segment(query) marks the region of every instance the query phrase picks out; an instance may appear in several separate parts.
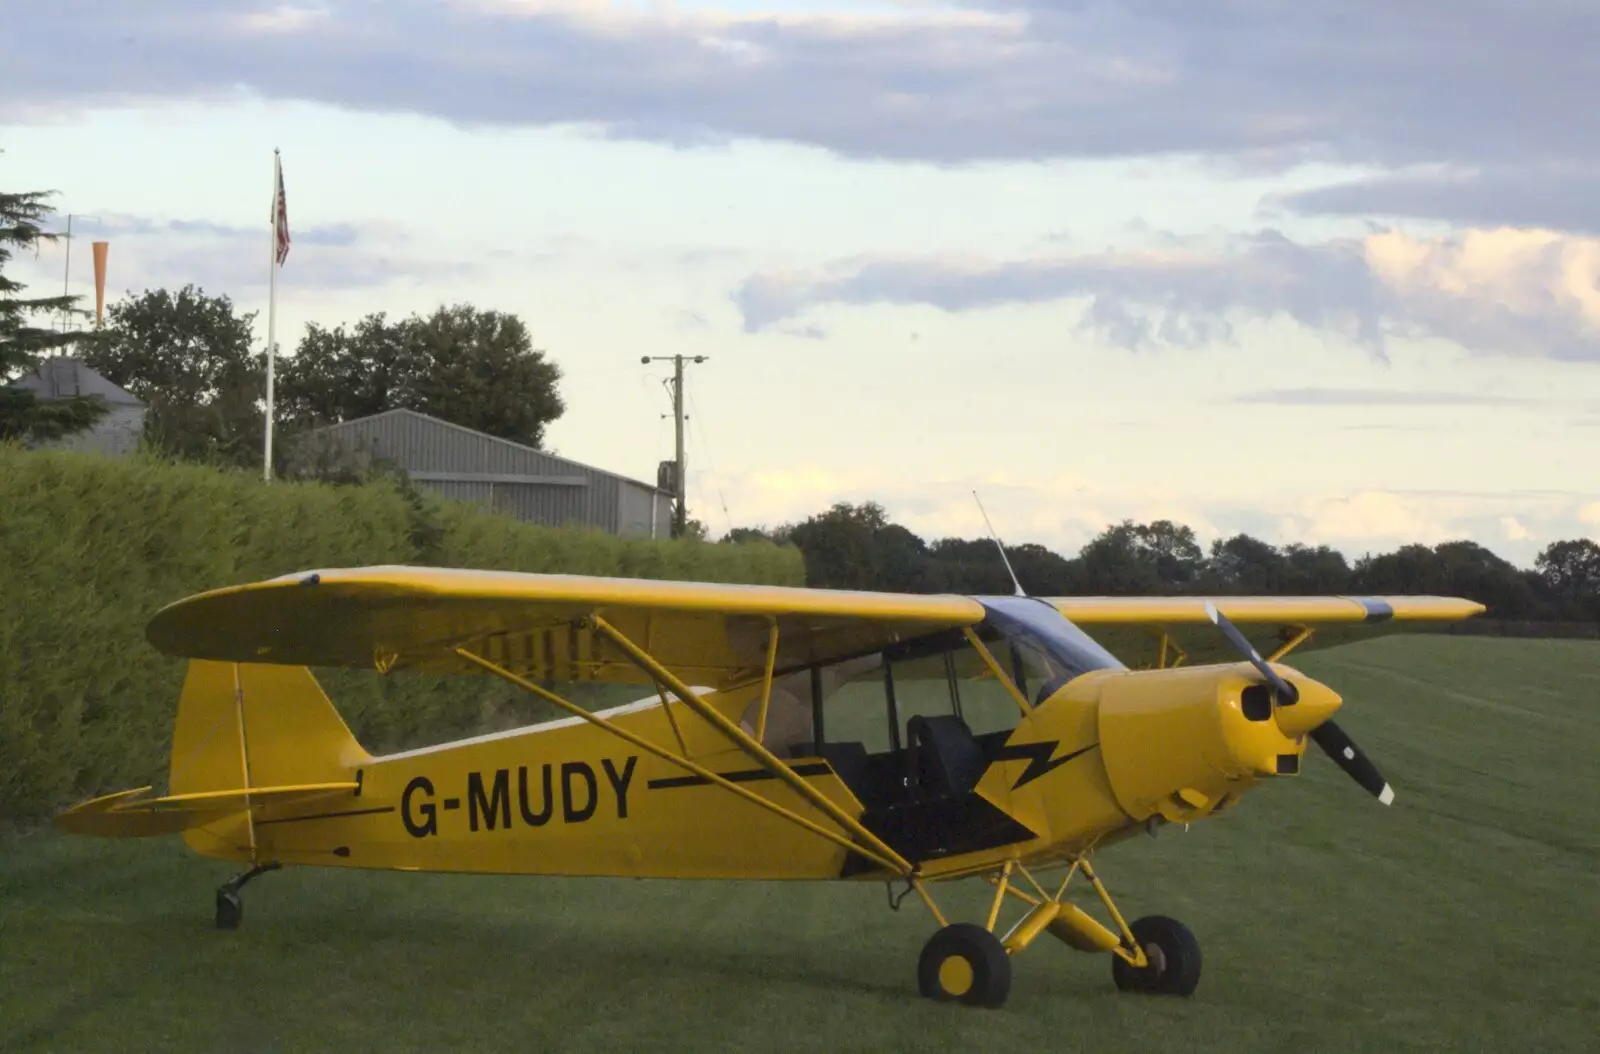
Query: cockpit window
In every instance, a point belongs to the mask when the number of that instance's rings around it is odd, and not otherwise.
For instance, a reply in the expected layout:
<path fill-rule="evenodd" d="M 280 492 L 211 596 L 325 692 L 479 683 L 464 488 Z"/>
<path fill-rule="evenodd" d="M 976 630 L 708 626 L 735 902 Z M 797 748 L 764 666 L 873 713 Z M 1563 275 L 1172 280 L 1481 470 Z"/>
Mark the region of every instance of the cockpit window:
<path fill-rule="evenodd" d="M 996 658 L 1004 664 L 1009 660 L 1013 679 L 1036 706 L 1073 678 L 1094 669 L 1124 669 L 1125 665 L 1047 602 L 1032 597 L 978 597 L 987 612 L 987 620 L 1008 646 L 1009 655 L 997 654 Z"/>
<path fill-rule="evenodd" d="M 909 723 L 916 717 L 958 717 L 975 736 L 998 734 L 1016 728 L 1020 710 L 1007 685 L 993 677 L 988 666 L 960 630 L 945 630 L 897 643 L 884 651 L 830 664 L 817 673 L 821 707 L 814 707 L 809 670 L 775 679 L 767 726 L 768 748 L 809 750 L 818 732 L 825 743 L 856 742 L 871 756 L 898 755 L 911 740 Z M 976 597 L 987 613 L 985 622 L 975 630 L 989 653 L 1032 705 L 1038 705 L 1073 678 L 1091 670 L 1125 668 L 1119 660 L 1044 601 L 1023 597 Z M 756 726 L 758 705 L 753 701 L 744 719 L 751 732 Z"/>

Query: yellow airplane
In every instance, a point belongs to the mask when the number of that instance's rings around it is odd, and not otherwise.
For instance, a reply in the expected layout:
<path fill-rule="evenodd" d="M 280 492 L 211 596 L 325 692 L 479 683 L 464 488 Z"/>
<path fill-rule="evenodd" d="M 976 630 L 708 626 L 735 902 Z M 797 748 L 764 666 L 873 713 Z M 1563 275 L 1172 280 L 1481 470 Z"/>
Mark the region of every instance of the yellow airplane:
<path fill-rule="evenodd" d="M 1200 980 L 1200 948 L 1189 929 L 1164 915 L 1125 921 L 1090 861 L 1100 848 L 1169 823 L 1189 824 L 1229 809 L 1256 784 L 1297 774 L 1309 738 L 1385 805 L 1394 799 L 1389 784 L 1330 718 L 1342 703 L 1336 692 L 1279 661 L 1292 649 L 1408 622 L 1462 620 L 1485 610 L 1471 601 L 1433 597 L 1054 598 L 894 594 L 403 567 L 311 571 L 199 594 L 162 609 L 146 629 L 158 650 L 190 659 L 174 731 L 167 794 L 140 788 L 90 800 L 57 814 L 58 826 L 81 835 L 147 836 L 179 833 L 196 853 L 249 866 L 217 891 L 216 926 L 231 930 L 241 922 L 240 888 L 259 874 L 288 864 L 498 874 L 885 881 L 893 907 L 914 892 L 939 924 L 917 964 L 920 993 L 935 1000 L 999 1007 L 1009 994 L 1013 958 L 1044 932 L 1081 951 L 1108 952 L 1119 989 L 1188 996 Z M 376 757 L 355 740 L 307 667 L 350 667 L 496 676 L 572 715 L 567 719 Z M 986 919 L 950 922 L 934 899 L 939 883 L 971 876 L 994 884 Z M 560 694 L 562 684 L 648 685 L 655 695 L 593 713 Z M 1079 627 L 1150 642 L 1147 668 L 1132 669 Z M 1064 896 L 1078 875 L 1103 906 L 1107 925 Z M 1265 660 L 1235 623 L 1274 630 L 1276 646 Z M 1187 662 L 1218 641 L 1235 661 Z M 1000 933 L 1002 906 L 1020 901 L 1021 919 Z M 1053 866 L 1065 872 L 1047 887 L 1039 877 Z"/>

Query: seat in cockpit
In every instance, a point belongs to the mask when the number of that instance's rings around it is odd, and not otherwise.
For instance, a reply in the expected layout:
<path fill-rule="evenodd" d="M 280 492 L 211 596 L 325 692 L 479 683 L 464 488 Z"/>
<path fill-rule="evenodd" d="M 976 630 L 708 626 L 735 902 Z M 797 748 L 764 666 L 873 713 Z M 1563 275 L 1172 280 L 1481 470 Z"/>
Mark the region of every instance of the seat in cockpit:
<path fill-rule="evenodd" d="M 985 752 L 963 719 L 954 715 L 917 715 L 907 722 L 908 739 L 915 754 L 918 780 L 923 795 L 965 795 L 974 788 L 986 768 Z"/>

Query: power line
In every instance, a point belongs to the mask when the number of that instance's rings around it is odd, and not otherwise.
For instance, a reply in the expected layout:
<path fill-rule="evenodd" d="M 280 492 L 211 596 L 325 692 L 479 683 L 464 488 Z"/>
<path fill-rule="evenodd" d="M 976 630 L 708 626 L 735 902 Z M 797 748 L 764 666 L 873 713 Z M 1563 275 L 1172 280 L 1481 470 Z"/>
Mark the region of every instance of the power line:
<path fill-rule="evenodd" d="M 697 427 L 693 422 L 703 417 L 694 401 L 692 391 L 688 397 L 692 414 L 689 426 L 692 440 L 699 449 L 707 465 L 709 473 L 715 478 L 719 477 L 709 451 L 710 442 L 702 421 Z M 724 493 L 719 483 L 715 489 L 730 534 L 734 528 L 726 502 Z"/>

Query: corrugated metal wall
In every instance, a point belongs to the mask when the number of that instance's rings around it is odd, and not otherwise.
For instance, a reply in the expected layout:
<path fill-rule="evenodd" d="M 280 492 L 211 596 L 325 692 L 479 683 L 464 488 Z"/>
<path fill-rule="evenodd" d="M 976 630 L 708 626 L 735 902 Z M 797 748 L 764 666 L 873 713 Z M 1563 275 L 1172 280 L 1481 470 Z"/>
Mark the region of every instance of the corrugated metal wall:
<path fill-rule="evenodd" d="M 655 523 L 655 537 L 665 539 L 671 537 L 671 518 L 672 496 L 649 487 L 625 481 L 619 487 L 619 504 L 618 509 L 619 533 L 628 535 L 651 536 L 652 518 Z"/>
<path fill-rule="evenodd" d="M 525 521 L 555 526 L 574 524 L 600 528 L 613 534 L 651 536 L 652 495 L 659 493 L 648 485 L 409 411 L 398 410 L 328 427 L 322 432 L 337 441 L 402 467 L 417 483 L 449 499 L 482 503 Z M 670 497 L 661 493 L 656 500 L 657 538 L 670 535 Z"/>

